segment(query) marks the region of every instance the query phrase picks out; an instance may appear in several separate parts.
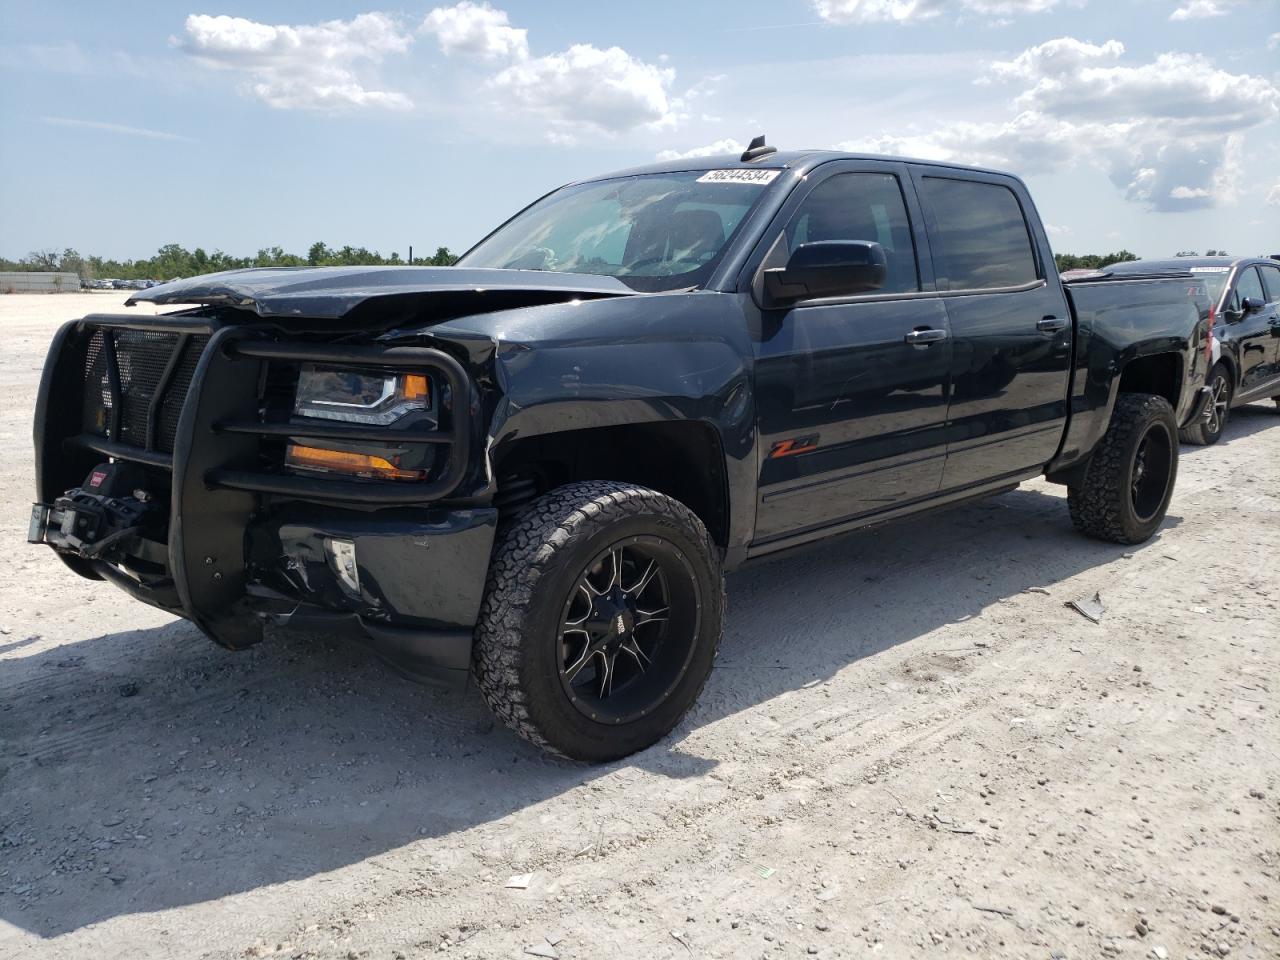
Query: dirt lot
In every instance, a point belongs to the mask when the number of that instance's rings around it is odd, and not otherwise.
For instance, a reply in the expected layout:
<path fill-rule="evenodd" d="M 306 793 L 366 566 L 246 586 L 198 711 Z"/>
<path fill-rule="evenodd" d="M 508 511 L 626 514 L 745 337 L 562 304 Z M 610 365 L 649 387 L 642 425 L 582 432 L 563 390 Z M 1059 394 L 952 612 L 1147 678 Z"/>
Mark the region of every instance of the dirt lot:
<path fill-rule="evenodd" d="M 31 489 L 30 416 L 44 350 L 57 322 L 120 300 L 110 295 L 0 296 L 0 535 L 0 957 L 505 957 L 626 958 L 927 956 L 945 953 L 1018 958 L 1280 956 L 1280 720 L 1275 692 L 1280 661 L 1280 416 L 1269 403 L 1239 410 L 1218 448 L 1187 450 L 1168 523 L 1154 541 L 1133 551 L 1086 541 L 1071 530 L 1062 489 L 1038 482 L 991 501 L 752 566 L 729 579 L 730 613 L 722 656 L 699 707 L 669 740 L 629 761 L 592 769 L 547 759 L 490 721 L 477 694 L 423 690 L 395 677 L 365 654 L 320 637 L 276 637 L 247 653 L 225 654 L 188 626 L 66 571 L 48 550 L 23 545 Z M 1063 605 L 1098 592 L 1107 611 L 1096 625 Z"/>

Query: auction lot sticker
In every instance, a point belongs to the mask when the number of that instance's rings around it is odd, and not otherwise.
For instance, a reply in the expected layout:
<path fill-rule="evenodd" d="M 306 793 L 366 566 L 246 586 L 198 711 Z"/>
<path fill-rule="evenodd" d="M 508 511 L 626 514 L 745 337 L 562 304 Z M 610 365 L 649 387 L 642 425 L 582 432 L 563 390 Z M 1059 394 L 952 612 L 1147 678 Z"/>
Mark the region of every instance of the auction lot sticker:
<path fill-rule="evenodd" d="M 710 171 L 698 178 L 697 183 L 736 183 L 751 184 L 763 186 L 772 183 L 782 171 L 775 169 L 728 169 Z"/>

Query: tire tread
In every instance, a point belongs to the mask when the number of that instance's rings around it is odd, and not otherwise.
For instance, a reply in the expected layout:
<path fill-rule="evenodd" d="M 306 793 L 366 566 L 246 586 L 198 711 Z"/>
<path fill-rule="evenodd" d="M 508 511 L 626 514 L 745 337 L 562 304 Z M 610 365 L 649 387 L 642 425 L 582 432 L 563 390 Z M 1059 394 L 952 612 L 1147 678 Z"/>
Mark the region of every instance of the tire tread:
<path fill-rule="evenodd" d="M 1148 537 L 1135 538 L 1124 524 L 1129 493 L 1126 480 L 1130 450 L 1136 438 L 1154 419 L 1163 418 L 1175 423 L 1172 408 L 1165 398 L 1153 394 L 1123 393 L 1118 396 L 1109 426 L 1093 455 L 1081 485 L 1068 487 L 1068 502 L 1071 519 L 1079 531 L 1095 539 L 1124 544 L 1140 542 Z M 1172 487 L 1177 465 L 1175 448 L 1174 475 L 1169 481 Z M 1176 429 L 1170 432 L 1176 438 Z"/>

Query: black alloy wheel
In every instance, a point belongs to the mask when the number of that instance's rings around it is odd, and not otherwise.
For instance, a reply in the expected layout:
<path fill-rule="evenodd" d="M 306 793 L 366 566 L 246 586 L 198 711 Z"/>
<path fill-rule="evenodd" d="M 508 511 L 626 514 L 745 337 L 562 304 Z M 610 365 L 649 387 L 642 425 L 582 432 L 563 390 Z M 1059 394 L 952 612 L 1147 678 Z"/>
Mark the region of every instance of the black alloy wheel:
<path fill-rule="evenodd" d="M 1147 523 L 1154 517 L 1164 503 L 1175 461 L 1175 446 L 1166 424 L 1156 419 L 1149 425 L 1136 446 L 1130 473 L 1130 496 L 1134 515 L 1141 523 Z"/>
<path fill-rule="evenodd" d="M 698 630 L 701 604 L 696 580 L 689 562 L 677 547 L 659 537 L 631 537 L 606 549 L 584 569 L 566 599 L 560 630 L 560 681 L 573 706 L 595 721 L 621 724 L 644 716 L 661 704 L 688 668 Z"/>

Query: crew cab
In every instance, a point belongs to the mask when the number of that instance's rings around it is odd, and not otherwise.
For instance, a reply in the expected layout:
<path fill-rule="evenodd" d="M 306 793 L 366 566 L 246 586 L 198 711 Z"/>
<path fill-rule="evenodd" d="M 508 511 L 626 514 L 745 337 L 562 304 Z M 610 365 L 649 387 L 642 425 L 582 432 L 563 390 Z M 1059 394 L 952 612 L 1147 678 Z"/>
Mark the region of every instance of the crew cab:
<path fill-rule="evenodd" d="M 1182 441 L 1200 445 L 1210 445 L 1220 440 L 1233 407 L 1271 398 L 1280 406 L 1280 262 L 1275 258 L 1184 257 L 1158 261 L 1133 261 L 1107 268 L 1118 275 L 1189 271 L 1205 280 L 1213 307 L 1213 363 L 1207 380 L 1212 399 L 1205 416 L 1182 431 Z"/>
<path fill-rule="evenodd" d="M 607 761 L 650 745 L 674 728 L 706 683 L 723 633 L 724 573 L 756 557 L 928 509 L 1002 492 L 1039 475 L 1067 486 L 1071 519 L 1086 535 L 1127 545 L 1147 540 L 1163 521 L 1176 478 L 1179 429 L 1204 413 L 1209 307 L 1205 283 L 1189 272 L 1060 283 L 1045 232 L 1024 183 L 1008 173 L 912 160 L 822 152 L 779 153 L 757 141 L 745 154 L 654 165 L 560 187 L 519 212 L 448 268 L 404 267 L 240 270 L 162 284 L 129 301 L 197 305 L 155 317 L 96 313 L 62 327 L 51 345 L 34 420 L 38 488 L 28 539 L 50 545 L 69 567 L 189 620 L 231 650 L 259 642 L 267 625 L 348 629 L 415 678 L 472 677 L 495 713 L 530 741 L 570 758 Z"/>

